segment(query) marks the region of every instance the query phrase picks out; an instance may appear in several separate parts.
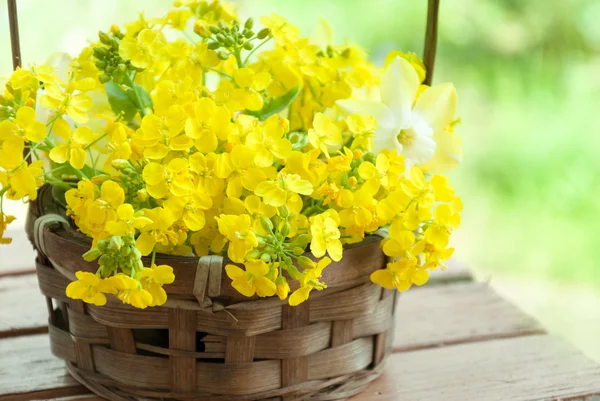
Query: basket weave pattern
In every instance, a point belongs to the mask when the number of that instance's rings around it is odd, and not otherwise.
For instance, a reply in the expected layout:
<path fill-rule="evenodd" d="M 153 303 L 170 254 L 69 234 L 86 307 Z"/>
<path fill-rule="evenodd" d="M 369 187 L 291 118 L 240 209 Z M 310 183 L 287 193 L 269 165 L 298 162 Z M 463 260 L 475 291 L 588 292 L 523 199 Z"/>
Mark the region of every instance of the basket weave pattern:
<path fill-rule="evenodd" d="M 72 240 L 76 233 L 62 224 L 64 218 L 39 213 L 29 232 L 40 254 L 36 263 L 40 288 L 47 300 L 51 346 L 54 354 L 67 362 L 68 369 L 75 378 L 99 395 L 112 400 L 145 400 L 149 399 L 243 401 L 270 399 L 291 400 L 332 400 L 345 399 L 364 390 L 379 374 L 392 340 L 396 291 L 385 290 L 369 281 L 369 273 L 379 268 L 385 259 L 377 242 L 348 249 L 343 261 L 329 266 L 328 289 L 313 293 L 308 301 L 296 307 L 291 307 L 277 299 L 258 299 L 236 298 L 226 277 L 221 277 L 222 257 L 170 258 L 177 276 L 185 270 L 193 285 L 187 290 L 183 283 L 165 287 L 171 299 L 164 306 L 138 310 L 112 299 L 102 308 L 67 298 L 64 290 L 73 278 L 73 271 L 79 268 L 93 271 L 95 267 L 72 257 L 87 245 Z M 198 266 L 194 270 L 186 266 L 192 262 Z"/>

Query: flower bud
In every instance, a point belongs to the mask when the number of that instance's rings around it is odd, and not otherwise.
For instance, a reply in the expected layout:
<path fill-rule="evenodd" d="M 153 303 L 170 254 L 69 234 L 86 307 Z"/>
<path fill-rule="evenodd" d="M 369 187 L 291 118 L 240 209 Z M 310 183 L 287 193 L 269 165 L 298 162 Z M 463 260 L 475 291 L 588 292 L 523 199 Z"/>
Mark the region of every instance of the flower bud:
<path fill-rule="evenodd" d="M 99 249 L 98 248 L 95 248 L 91 249 L 82 255 L 83 259 L 88 262 L 91 262 L 101 256 L 101 253 Z"/>
<path fill-rule="evenodd" d="M 271 32 L 270 28 L 264 28 L 257 34 L 257 38 L 260 40 L 262 40 L 264 39 L 271 34 Z"/>
<path fill-rule="evenodd" d="M 285 277 L 281 276 L 276 279 L 276 290 L 277 294 L 281 300 L 285 300 L 287 298 L 290 291 L 290 288 Z"/>
<path fill-rule="evenodd" d="M 302 274 L 299 271 L 294 265 L 290 264 L 291 265 L 288 265 L 286 269 L 290 277 L 295 280 L 299 280 L 302 278 Z"/>
<path fill-rule="evenodd" d="M 271 261 L 271 255 L 267 253 L 263 253 L 260 258 L 265 262 L 268 263 L 272 262 Z"/>
<path fill-rule="evenodd" d="M 213 25 L 209 27 L 209 31 L 215 35 L 221 33 L 221 29 L 217 26 Z"/>
<path fill-rule="evenodd" d="M 271 220 L 265 216 L 264 215 L 260 217 L 260 222 L 263 229 L 268 232 L 272 232 L 273 228 L 273 224 Z"/>
<path fill-rule="evenodd" d="M 121 170 L 131 166 L 130 162 L 128 160 L 122 159 L 114 159 L 111 163 L 114 168 L 117 169 Z"/>
<path fill-rule="evenodd" d="M 246 50 L 252 50 L 254 47 L 254 45 L 250 42 L 249 41 L 244 43 L 243 48 Z"/>
<path fill-rule="evenodd" d="M 93 50 L 95 57 L 99 59 L 102 59 L 108 56 L 108 49 L 107 49 L 104 47 L 94 47 Z"/>
<path fill-rule="evenodd" d="M 257 259 L 261 257 L 260 251 L 259 251 L 255 249 L 246 254 L 246 258 L 249 259 Z"/>
<path fill-rule="evenodd" d="M 281 225 L 280 233 L 283 238 L 286 238 L 289 234 L 291 230 L 291 226 L 289 223 L 285 222 Z"/>
<path fill-rule="evenodd" d="M 253 18 L 248 18 L 245 22 L 244 27 L 245 29 L 250 30 L 252 29 L 254 25 L 254 21 Z"/>
<path fill-rule="evenodd" d="M 110 238 L 109 245 L 109 249 L 114 250 L 121 250 L 122 246 L 124 245 L 122 240 L 121 237 L 113 236 Z"/>
<path fill-rule="evenodd" d="M 242 32 L 242 35 L 247 39 L 251 39 L 254 34 L 254 32 L 250 30 L 246 30 Z"/>
<path fill-rule="evenodd" d="M 225 40 L 225 36 L 222 34 L 217 34 L 216 36 L 216 40 L 221 43 L 223 43 Z"/>
<path fill-rule="evenodd" d="M 315 262 L 309 258 L 305 256 L 300 256 L 297 261 L 298 265 L 304 269 L 311 269 L 315 267 Z"/>
<path fill-rule="evenodd" d="M 111 43 L 111 37 L 107 34 L 104 32 L 100 31 L 98 34 L 100 42 L 106 45 L 110 45 Z"/>
<path fill-rule="evenodd" d="M 140 202 L 143 202 L 147 200 L 149 196 L 145 188 L 137 191 L 137 197 Z"/>
<path fill-rule="evenodd" d="M 217 51 L 217 55 L 221 60 L 225 60 L 229 59 L 229 54 L 227 52 L 223 51 L 219 51 L 218 53 Z"/>
<path fill-rule="evenodd" d="M 299 235 L 295 238 L 294 243 L 300 245 L 298 246 L 303 246 L 309 243 L 310 241 L 310 235 L 306 234 L 302 234 L 300 235 Z"/>
<path fill-rule="evenodd" d="M 209 42 L 207 46 L 209 50 L 215 50 L 221 47 L 221 44 L 218 42 Z"/>
<path fill-rule="evenodd" d="M 227 47 L 232 47 L 234 44 L 234 42 L 232 38 L 230 37 L 226 37 L 224 40 L 224 45 Z"/>

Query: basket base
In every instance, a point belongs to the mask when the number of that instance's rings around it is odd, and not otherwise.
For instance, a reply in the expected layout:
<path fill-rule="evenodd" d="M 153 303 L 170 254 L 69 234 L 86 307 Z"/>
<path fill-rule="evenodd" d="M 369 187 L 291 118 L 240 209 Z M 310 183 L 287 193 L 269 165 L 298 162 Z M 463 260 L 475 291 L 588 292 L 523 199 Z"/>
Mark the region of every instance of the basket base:
<path fill-rule="evenodd" d="M 328 381 L 303 383 L 296 389 L 290 388 L 259 394 L 235 397 L 184 393 L 186 394 L 163 393 L 148 391 L 131 390 L 139 394 L 129 393 L 122 388 L 118 389 L 106 384 L 106 378 L 89 376 L 89 373 L 82 371 L 72 363 L 67 361 L 66 366 L 69 373 L 75 380 L 97 395 L 111 401 L 178 401 L 182 400 L 191 401 L 316 401 L 341 401 L 346 400 L 365 391 L 371 383 L 382 374 L 385 366 L 385 358 L 378 366 L 371 370 L 366 370 L 355 374 L 337 378 Z M 285 393 L 285 395 L 278 395 L 274 393 Z"/>

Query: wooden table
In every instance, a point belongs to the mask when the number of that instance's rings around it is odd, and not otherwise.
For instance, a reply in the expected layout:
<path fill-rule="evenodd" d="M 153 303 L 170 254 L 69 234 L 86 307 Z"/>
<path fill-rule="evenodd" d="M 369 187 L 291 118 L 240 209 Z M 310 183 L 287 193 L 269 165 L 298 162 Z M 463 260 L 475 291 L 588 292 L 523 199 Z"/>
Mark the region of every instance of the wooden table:
<path fill-rule="evenodd" d="M 600 366 L 560 339 L 546 333 L 537 322 L 497 295 L 487 284 L 472 281 L 469 272 L 458 265 L 440 275 L 436 275 L 426 287 L 410 290 L 399 298 L 397 326 L 392 356 L 388 358 L 385 373 L 362 394 L 351 401 L 379 401 L 476 400 L 535 401 L 539 400 L 572 401 L 600 401 Z M 43 298 L 38 291 L 36 278 L 32 267 L 33 253 L 22 236 L 17 236 L 15 247 L 0 249 L 0 401 L 11 400 L 102 401 L 68 375 L 61 361 L 51 356 L 47 332 L 47 309 Z"/>

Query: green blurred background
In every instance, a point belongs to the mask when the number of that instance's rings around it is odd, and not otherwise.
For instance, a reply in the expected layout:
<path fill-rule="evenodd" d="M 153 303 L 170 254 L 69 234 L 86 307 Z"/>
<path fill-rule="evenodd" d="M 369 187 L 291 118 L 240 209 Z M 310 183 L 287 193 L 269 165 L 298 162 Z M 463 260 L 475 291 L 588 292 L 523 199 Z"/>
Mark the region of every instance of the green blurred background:
<path fill-rule="evenodd" d="M 504 295 L 538 318 L 553 332 L 566 337 L 600 361 L 600 151 L 600 77 L 600 2 L 592 0 L 441 0 L 440 37 L 435 82 L 453 81 L 458 89 L 463 123 L 457 132 L 464 140 L 464 164 L 451 175 L 465 203 L 464 224 L 454 237 L 457 258 L 473 269 L 479 277 L 488 280 Z M 396 48 L 421 53 L 424 33 L 426 0 L 239 0 L 242 16 L 258 16 L 275 12 L 287 17 L 309 36 L 321 16 L 334 27 L 337 43 L 348 39 L 370 50 L 374 61 L 381 64 L 388 51 Z M 75 55 L 101 29 L 136 18 L 137 12 L 143 10 L 147 16 L 159 16 L 171 4 L 171 0 L 18 0 L 24 64 L 42 62 L 54 51 L 65 51 Z M 5 2 L 0 2 L 0 55 L 0 76 L 8 76 L 11 66 Z"/>

